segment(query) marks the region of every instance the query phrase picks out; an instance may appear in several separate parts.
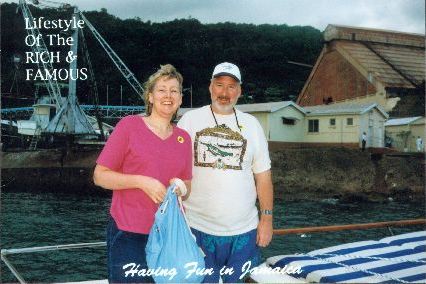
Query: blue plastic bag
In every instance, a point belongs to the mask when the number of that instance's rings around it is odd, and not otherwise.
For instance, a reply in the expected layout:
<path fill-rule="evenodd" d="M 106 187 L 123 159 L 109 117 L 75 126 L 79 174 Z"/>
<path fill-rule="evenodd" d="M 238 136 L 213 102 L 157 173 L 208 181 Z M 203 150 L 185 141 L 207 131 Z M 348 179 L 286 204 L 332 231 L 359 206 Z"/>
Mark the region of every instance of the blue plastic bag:
<path fill-rule="evenodd" d="M 174 184 L 168 188 L 166 196 L 163 202 L 155 214 L 155 220 L 149 235 L 146 252 L 148 268 L 152 271 L 152 276 L 155 282 L 160 283 L 175 282 L 196 282 L 200 283 L 203 279 L 205 275 L 200 275 L 194 272 L 196 269 L 205 270 L 204 254 L 198 246 L 187 222 L 180 199 L 174 192 Z"/>

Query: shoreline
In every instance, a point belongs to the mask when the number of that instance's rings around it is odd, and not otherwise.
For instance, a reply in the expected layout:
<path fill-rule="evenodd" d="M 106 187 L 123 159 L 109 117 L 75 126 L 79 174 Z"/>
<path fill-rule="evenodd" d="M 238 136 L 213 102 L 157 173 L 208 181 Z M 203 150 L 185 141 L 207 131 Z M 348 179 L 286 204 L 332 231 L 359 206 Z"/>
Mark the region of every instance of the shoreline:
<path fill-rule="evenodd" d="M 319 200 L 328 199 L 345 203 L 364 202 L 386 202 L 390 201 L 419 202 L 425 202 L 424 155 L 413 156 L 401 155 L 393 156 L 383 155 L 378 158 L 366 152 L 362 152 L 356 149 L 331 147 L 327 148 L 307 148 L 299 149 L 293 148 L 271 151 L 272 173 L 276 200 Z M 1 152 L 2 184 L 3 190 L 8 191 L 11 187 L 13 190 L 48 191 L 51 187 L 64 192 L 81 192 L 93 194 L 111 194 L 96 186 L 91 181 L 96 159 L 102 149 L 96 148 L 72 149 L 68 152 L 59 149 L 19 152 Z"/>

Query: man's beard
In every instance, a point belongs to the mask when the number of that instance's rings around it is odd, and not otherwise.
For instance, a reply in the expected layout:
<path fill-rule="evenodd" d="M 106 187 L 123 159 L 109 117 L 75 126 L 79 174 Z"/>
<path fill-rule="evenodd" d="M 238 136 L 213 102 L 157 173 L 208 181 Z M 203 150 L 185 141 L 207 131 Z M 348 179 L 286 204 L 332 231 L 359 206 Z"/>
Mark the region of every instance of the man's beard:
<path fill-rule="evenodd" d="M 215 100 L 214 105 L 217 110 L 223 114 L 228 114 L 233 112 L 234 104 L 233 105 L 229 99 L 227 104 L 220 103 L 220 98 L 219 96 L 217 100 Z"/>

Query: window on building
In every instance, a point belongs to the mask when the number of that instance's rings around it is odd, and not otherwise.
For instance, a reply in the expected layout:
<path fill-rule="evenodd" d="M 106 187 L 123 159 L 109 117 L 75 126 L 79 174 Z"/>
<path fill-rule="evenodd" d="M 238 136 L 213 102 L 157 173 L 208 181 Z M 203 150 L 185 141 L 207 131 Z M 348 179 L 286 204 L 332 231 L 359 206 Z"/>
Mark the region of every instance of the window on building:
<path fill-rule="evenodd" d="M 347 118 L 347 123 L 345 124 L 349 125 L 353 125 L 353 118 Z"/>
<path fill-rule="evenodd" d="M 308 132 L 310 133 L 314 133 L 319 132 L 319 120 L 315 119 L 316 120 L 308 120 Z"/>
<path fill-rule="evenodd" d="M 335 126 L 336 124 L 336 119 L 335 118 L 331 118 L 330 121 L 330 126 Z"/>
<path fill-rule="evenodd" d="M 296 120 L 297 119 L 293 118 L 282 117 L 282 123 L 286 125 L 294 125 L 296 124 Z"/>

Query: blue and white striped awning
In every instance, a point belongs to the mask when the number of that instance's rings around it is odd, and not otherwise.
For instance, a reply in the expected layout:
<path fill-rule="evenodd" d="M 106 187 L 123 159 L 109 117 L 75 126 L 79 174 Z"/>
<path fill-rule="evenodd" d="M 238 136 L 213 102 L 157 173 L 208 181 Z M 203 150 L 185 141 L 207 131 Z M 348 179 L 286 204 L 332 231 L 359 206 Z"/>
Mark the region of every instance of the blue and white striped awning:
<path fill-rule="evenodd" d="M 329 283 L 335 283 L 339 282 L 346 283 L 393 283 L 397 282 L 406 283 L 411 282 L 426 283 L 426 231 L 421 231 L 384 238 L 378 241 L 364 241 L 345 244 L 312 251 L 306 254 L 284 255 L 268 258 L 264 265 L 277 269 L 280 267 L 300 267 L 302 273 L 290 275 L 293 277 L 306 282 Z M 268 281 L 264 277 L 261 281 Z M 291 282 L 287 278 L 285 282 Z"/>

